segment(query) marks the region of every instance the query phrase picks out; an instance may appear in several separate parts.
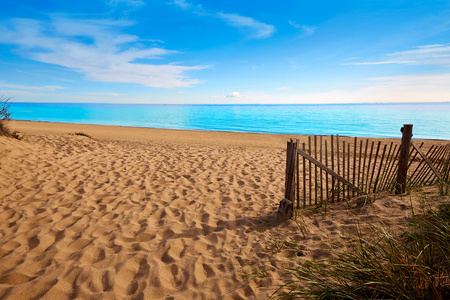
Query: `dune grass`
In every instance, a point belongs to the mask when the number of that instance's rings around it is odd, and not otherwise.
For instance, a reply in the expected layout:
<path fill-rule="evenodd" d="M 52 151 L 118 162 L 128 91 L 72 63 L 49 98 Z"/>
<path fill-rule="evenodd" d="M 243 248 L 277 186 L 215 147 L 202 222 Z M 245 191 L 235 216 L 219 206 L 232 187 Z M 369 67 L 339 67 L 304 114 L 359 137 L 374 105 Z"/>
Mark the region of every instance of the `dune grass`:
<path fill-rule="evenodd" d="M 23 135 L 21 137 L 17 131 L 11 131 L 8 127 L 6 123 L 7 121 L 11 120 L 11 116 L 10 109 L 11 104 L 10 102 L 11 98 L 8 98 L 3 95 L 0 95 L 0 136 L 12 137 L 13 138 L 19 139 L 23 139 Z"/>
<path fill-rule="evenodd" d="M 357 236 L 350 236 L 342 240 L 339 249 L 331 260 L 315 262 L 289 258 L 294 266 L 280 271 L 285 271 L 290 279 L 273 294 L 273 298 L 291 299 L 450 299 L 450 203 L 447 198 L 442 198 L 447 200 L 435 209 L 429 209 L 432 205 L 426 205 L 419 213 L 411 206 L 412 217 L 404 224 L 406 230 L 399 232 L 393 232 L 380 225 L 370 225 L 363 231 L 361 225 Z"/>
<path fill-rule="evenodd" d="M 93 138 L 89 135 L 85 133 L 80 131 L 81 132 L 75 132 L 74 135 L 86 137 L 91 139 Z"/>

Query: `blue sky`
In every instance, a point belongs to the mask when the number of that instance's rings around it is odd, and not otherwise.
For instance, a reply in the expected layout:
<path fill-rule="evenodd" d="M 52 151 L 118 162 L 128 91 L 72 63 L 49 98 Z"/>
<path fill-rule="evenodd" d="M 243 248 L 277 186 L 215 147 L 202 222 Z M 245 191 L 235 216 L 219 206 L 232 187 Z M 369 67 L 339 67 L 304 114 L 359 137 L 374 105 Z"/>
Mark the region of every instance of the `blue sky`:
<path fill-rule="evenodd" d="M 219 104 L 252 103 L 337 103 L 382 102 L 431 102 L 450 101 L 450 1 L 383 1 L 379 0 L 369 1 L 272 1 L 126 0 L 29 0 L 5 1 L 0 12 L 0 92 L 18 102 L 62 102 Z"/>

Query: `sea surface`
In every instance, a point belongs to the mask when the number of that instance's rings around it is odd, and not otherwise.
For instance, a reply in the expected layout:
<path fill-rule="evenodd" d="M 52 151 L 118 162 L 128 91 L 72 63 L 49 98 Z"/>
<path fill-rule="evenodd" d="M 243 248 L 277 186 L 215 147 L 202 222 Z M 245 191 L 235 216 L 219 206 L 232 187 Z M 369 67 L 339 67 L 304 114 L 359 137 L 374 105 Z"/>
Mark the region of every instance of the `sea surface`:
<path fill-rule="evenodd" d="M 450 140 L 450 102 L 443 103 L 385 104 L 348 104 L 326 105 L 157 105 L 135 104 L 88 104 L 48 103 L 12 103 L 10 110 L 12 119 L 21 120 L 109 125 L 171 129 L 180 129 L 214 131 L 247 132 L 280 134 L 325 135 L 338 134 L 346 136 L 379 137 L 401 137 L 400 127 L 404 124 L 413 124 L 413 134 L 415 138 L 438 139 Z"/>

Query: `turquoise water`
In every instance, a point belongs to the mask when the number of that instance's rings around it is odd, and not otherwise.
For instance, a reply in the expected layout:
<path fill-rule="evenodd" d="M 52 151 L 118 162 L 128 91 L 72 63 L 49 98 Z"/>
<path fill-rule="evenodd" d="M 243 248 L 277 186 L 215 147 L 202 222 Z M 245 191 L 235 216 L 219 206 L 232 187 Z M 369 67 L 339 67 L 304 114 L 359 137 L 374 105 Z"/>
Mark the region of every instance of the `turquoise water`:
<path fill-rule="evenodd" d="M 128 126 L 139 127 L 217 131 L 251 132 L 260 133 L 322 135 L 337 134 L 349 136 L 382 137 L 401 137 L 400 129 L 403 124 L 414 124 L 413 133 L 415 138 L 442 139 L 450 140 L 450 102 L 444 103 L 386 104 L 350 104 L 328 105 L 149 105 L 127 104 L 75 104 L 13 103 L 11 107 L 12 119 L 23 120 Z"/>

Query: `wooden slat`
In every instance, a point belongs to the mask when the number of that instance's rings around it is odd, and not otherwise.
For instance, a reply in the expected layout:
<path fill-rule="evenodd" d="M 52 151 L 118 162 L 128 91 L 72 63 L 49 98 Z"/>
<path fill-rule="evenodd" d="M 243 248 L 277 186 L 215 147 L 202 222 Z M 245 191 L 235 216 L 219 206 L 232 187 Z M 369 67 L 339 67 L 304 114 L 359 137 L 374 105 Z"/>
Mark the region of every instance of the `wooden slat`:
<path fill-rule="evenodd" d="M 345 178 L 345 157 L 346 159 L 345 152 L 345 141 L 342 141 L 342 177 Z M 342 186 L 342 199 L 345 199 L 345 186 Z"/>
<path fill-rule="evenodd" d="M 329 176 L 327 172 L 325 172 L 326 184 L 326 199 L 325 201 L 329 202 L 329 196 L 328 198 L 329 192 Z M 329 166 L 328 161 L 328 147 L 327 140 L 325 140 L 325 164 L 327 167 Z"/>
<path fill-rule="evenodd" d="M 429 166 L 431 169 L 435 174 L 440 181 L 442 181 L 442 179 L 441 175 L 436 169 L 428 158 L 416 144 L 412 141 L 411 143 L 412 145 L 415 149 L 425 161 Z"/>
<path fill-rule="evenodd" d="M 353 185 L 355 185 L 356 169 L 356 165 L 357 149 L 357 137 L 355 137 L 354 140 L 354 148 L 353 165 L 353 182 L 352 180 Z M 355 193 L 354 190 L 352 195 L 354 198 L 355 194 Z"/>
<path fill-rule="evenodd" d="M 383 153 L 381 159 L 380 164 L 377 175 L 374 185 L 373 193 L 376 193 L 377 191 L 377 187 L 381 172 L 384 160 L 384 158 L 386 150 L 387 145 L 385 144 L 383 149 Z"/>
<path fill-rule="evenodd" d="M 323 170 L 320 170 L 320 202 L 322 206 L 323 204 Z M 323 137 L 321 134 L 320 139 L 320 160 L 322 163 L 323 159 L 323 155 L 322 143 Z"/>
<path fill-rule="evenodd" d="M 310 160 L 309 163 L 309 197 L 309 205 L 313 204 L 312 203 L 312 164 Z M 310 156 L 311 154 L 311 136 L 308 136 L 308 150 Z"/>
<path fill-rule="evenodd" d="M 332 134 L 331 136 L 331 143 L 330 141 L 331 149 L 331 168 L 334 172 L 335 169 L 334 162 L 334 139 Z M 330 189 L 331 195 L 331 202 L 334 202 L 335 190 L 335 179 L 333 176 L 331 179 L 331 191 Z"/>
<path fill-rule="evenodd" d="M 296 157 L 296 197 L 297 201 L 296 208 L 299 209 L 300 207 L 300 186 L 299 161 L 299 155 L 297 150 Z M 297 138 L 296 142 L 298 148 L 299 146 L 299 140 Z"/>
<path fill-rule="evenodd" d="M 365 170 L 367 154 L 369 140 L 367 139 L 366 139 L 364 155 L 363 163 L 362 168 L 361 180 L 360 185 L 361 189 L 366 191 L 368 189 L 366 189 L 364 184 L 365 180 Z"/>
<path fill-rule="evenodd" d="M 370 174 L 370 169 L 372 157 L 373 151 L 374 143 L 372 140 L 371 147 L 369 157 L 367 168 L 367 173 L 365 185 L 365 191 L 368 193 L 370 191 L 370 187 L 368 186 L 369 182 Z"/>
<path fill-rule="evenodd" d="M 316 165 L 314 168 L 315 181 L 314 179 L 315 187 L 315 205 L 317 205 L 318 195 L 318 170 Z M 314 135 L 314 158 L 317 159 L 317 135 Z"/>
<path fill-rule="evenodd" d="M 381 143 L 380 140 L 377 145 L 377 151 L 376 149 L 375 159 L 374 161 L 371 175 L 368 187 L 370 192 L 372 184 L 375 171 L 376 167 L 376 165 L 378 158 L 379 151 Z"/>
<path fill-rule="evenodd" d="M 360 175 L 361 167 L 362 150 L 363 148 L 363 142 L 361 139 L 360 144 L 359 158 L 358 167 L 358 172 L 356 186 L 360 186 L 361 187 Z"/>
<path fill-rule="evenodd" d="M 340 159 L 339 142 L 339 135 L 336 135 L 336 144 L 337 148 L 336 151 L 337 157 L 336 155 L 337 161 L 337 174 L 341 174 L 340 169 Z M 341 192 L 340 187 L 340 182 L 338 181 L 336 185 L 337 185 L 337 202 L 341 201 L 340 200 L 340 196 Z"/>
<path fill-rule="evenodd" d="M 307 197 L 306 188 L 306 160 L 304 156 L 302 156 L 303 158 L 303 204 L 305 208 L 306 206 L 306 195 Z M 303 152 L 304 150 L 305 152 L 306 147 L 304 142 L 302 145 Z"/>
<path fill-rule="evenodd" d="M 364 195 L 368 193 L 366 193 L 338 174 L 324 165 L 320 162 L 315 159 L 310 155 L 304 151 L 299 149 L 299 153 L 311 162 L 313 163 L 323 170 L 328 173 L 342 183 L 348 185 L 353 189 L 360 194 L 364 194 Z"/>
<path fill-rule="evenodd" d="M 350 163 L 351 159 L 350 154 L 351 156 L 350 147 L 350 143 L 347 143 L 347 147 L 348 149 L 347 153 L 348 157 L 347 162 L 347 179 L 350 183 Z M 347 185 L 347 198 L 351 199 L 350 193 L 350 189 Z"/>

